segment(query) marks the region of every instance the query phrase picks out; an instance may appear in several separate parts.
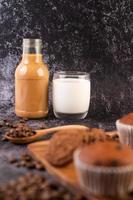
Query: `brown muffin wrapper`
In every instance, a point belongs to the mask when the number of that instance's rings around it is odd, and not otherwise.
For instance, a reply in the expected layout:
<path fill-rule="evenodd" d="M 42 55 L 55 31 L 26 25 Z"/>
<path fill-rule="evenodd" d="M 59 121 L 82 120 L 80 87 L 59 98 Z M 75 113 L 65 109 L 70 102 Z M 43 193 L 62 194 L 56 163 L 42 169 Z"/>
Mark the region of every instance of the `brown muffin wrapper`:
<path fill-rule="evenodd" d="M 117 120 L 116 123 L 116 125 L 118 132 L 120 140 L 121 143 L 124 144 L 125 144 L 131 147 L 132 149 L 133 147 L 133 126 L 131 125 L 124 124 L 119 121 L 121 120 Z"/>
<path fill-rule="evenodd" d="M 95 195 L 108 196 L 122 196 L 122 197 L 131 191 L 133 191 L 133 166 L 117 167 L 113 167 L 89 166 L 81 161 L 79 159 L 79 154 L 80 150 L 77 150 L 74 154 L 74 160 L 80 185 L 85 192 L 86 193 Z"/>

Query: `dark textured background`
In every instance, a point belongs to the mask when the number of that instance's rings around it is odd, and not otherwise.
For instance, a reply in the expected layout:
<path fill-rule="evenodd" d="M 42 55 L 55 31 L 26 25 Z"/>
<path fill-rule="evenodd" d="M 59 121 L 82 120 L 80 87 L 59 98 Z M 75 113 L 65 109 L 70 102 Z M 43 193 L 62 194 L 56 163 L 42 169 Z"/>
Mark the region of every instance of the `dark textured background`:
<path fill-rule="evenodd" d="M 133 16 L 133 2 L 129 0 L 80 0 L 74 1 L 58 0 L 26 0 L 0 0 L 0 83 L 0 106 L 6 104 L 6 108 L 11 103 L 13 103 L 14 74 L 15 68 L 20 59 L 22 51 L 21 45 L 23 37 L 39 37 L 43 39 L 45 60 L 49 65 L 50 72 L 52 72 L 58 69 L 71 70 L 79 70 L 91 72 L 92 86 L 92 91 L 90 111 L 89 115 L 98 116 L 96 117 L 118 115 L 132 111 L 133 107 L 132 101 L 133 95 L 133 68 L 132 64 L 133 44 L 133 26 L 132 22 Z"/>
<path fill-rule="evenodd" d="M 129 0 L 79 0 L 75 1 L 63 0 L 0 0 L 0 118 L 9 116 L 15 119 L 13 114 L 14 94 L 14 71 L 20 59 L 22 51 L 21 45 L 23 37 L 38 37 L 43 39 L 44 47 L 44 55 L 45 61 L 49 64 L 49 68 L 51 73 L 58 69 L 71 70 L 79 70 L 91 72 L 92 91 L 91 92 L 91 103 L 88 118 L 80 123 L 90 124 L 110 130 L 114 128 L 114 121 L 120 116 L 133 110 L 133 57 L 133 1 Z M 12 145 L 9 143 L 4 143 L 0 142 L 0 178 L 1 182 L 11 179 L 17 175 L 26 172 L 20 169 L 17 170 L 13 167 L 9 166 L 7 159 L 11 154 L 16 154 L 24 148 Z M 70 121 L 56 120 L 51 111 L 45 123 L 49 126 L 68 123 Z M 30 123 L 38 128 L 43 121 L 31 121 Z"/>

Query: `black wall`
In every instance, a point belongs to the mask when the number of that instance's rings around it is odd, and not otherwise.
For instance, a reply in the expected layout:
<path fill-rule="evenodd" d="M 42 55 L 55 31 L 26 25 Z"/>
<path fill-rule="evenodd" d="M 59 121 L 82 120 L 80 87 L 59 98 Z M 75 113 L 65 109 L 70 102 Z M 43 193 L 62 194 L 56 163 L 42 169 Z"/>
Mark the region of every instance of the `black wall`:
<path fill-rule="evenodd" d="M 133 111 L 133 28 L 133 2 L 130 0 L 75 0 L 77 1 L 62 0 L 0 0 L 0 104 L 1 110 L 8 113 L 12 111 L 12 107 L 14 102 L 14 71 L 20 59 L 22 51 L 21 45 L 23 37 L 38 37 L 43 39 L 44 47 L 44 57 L 49 66 L 51 73 L 58 69 L 69 70 L 79 70 L 91 72 L 92 89 L 90 110 L 89 115 L 103 118 L 115 116 L 116 118 L 121 115 L 128 112 Z"/>

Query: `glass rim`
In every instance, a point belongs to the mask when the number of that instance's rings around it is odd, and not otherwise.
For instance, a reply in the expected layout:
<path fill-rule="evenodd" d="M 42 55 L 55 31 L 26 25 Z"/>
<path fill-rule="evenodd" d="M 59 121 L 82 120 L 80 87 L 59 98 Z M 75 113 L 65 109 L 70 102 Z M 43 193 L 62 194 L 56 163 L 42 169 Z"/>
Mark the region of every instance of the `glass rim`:
<path fill-rule="evenodd" d="M 78 71 L 57 71 L 55 72 L 54 73 L 54 77 L 55 75 L 59 76 L 57 75 L 62 76 L 67 76 L 71 77 L 72 75 L 72 77 L 77 76 L 82 77 L 86 77 L 90 78 L 90 73 L 86 72 Z"/>

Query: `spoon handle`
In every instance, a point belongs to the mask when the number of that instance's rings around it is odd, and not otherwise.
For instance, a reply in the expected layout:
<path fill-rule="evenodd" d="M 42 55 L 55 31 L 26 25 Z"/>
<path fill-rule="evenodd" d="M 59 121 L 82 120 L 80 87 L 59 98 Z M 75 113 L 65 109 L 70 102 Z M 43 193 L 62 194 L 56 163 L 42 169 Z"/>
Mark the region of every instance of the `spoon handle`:
<path fill-rule="evenodd" d="M 86 126 L 78 125 L 63 125 L 65 126 L 60 126 L 46 129 L 38 130 L 36 130 L 36 133 L 38 134 L 35 135 L 37 138 L 48 134 L 51 133 L 53 133 L 57 131 L 64 130 L 68 130 L 74 128 L 72 129 L 84 130 L 82 129 L 87 129 L 87 127 Z"/>

